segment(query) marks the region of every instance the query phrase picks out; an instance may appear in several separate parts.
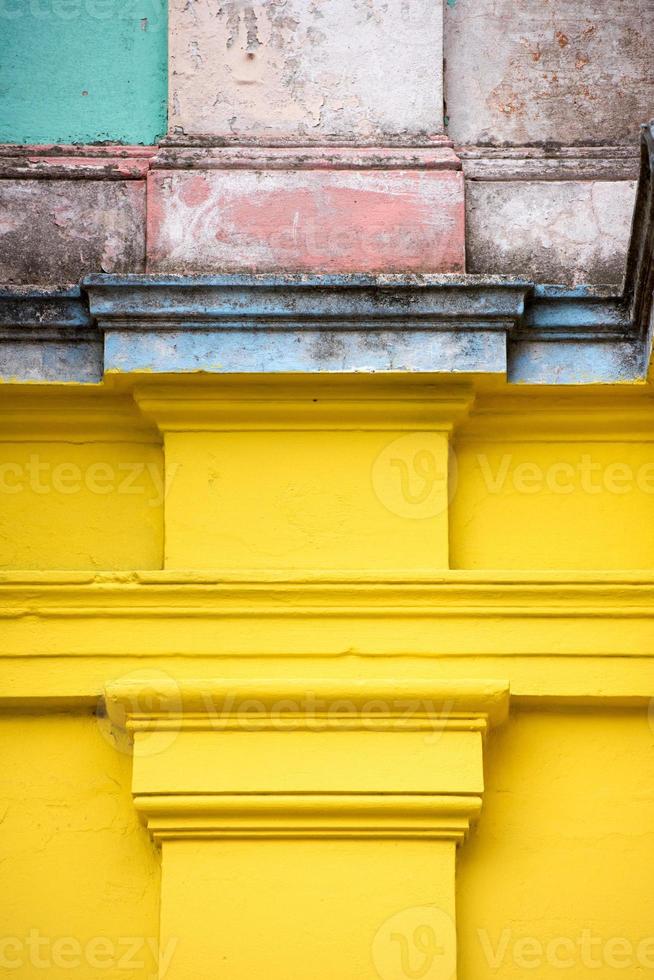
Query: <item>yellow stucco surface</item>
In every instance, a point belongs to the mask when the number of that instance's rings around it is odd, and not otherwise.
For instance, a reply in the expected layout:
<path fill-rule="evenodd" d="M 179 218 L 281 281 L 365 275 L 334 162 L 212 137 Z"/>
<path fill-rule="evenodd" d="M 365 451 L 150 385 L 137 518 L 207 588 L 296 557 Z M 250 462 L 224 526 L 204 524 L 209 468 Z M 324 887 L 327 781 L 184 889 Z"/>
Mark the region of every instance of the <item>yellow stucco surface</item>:
<path fill-rule="evenodd" d="M 3 887 L 2 912 L 2 974 L 8 977 L 146 977 L 156 970 L 159 931 L 158 918 L 160 865 L 157 855 L 134 810 L 129 789 L 131 760 L 106 738 L 93 715 L 3 715 L 0 719 L 0 811 L 2 815 L 0 846 Z"/>
<path fill-rule="evenodd" d="M 549 979 L 565 975 L 584 978 L 647 977 L 654 969 L 654 895 L 643 885 L 654 871 L 654 731 L 647 710 L 518 710 L 488 741 L 484 812 L 474 836 L 460 852 L 457 883 L 460 977 L 513 978 L 531 974 Z"/>
<path fill-rule="evenodd" d="M 120 389 L 4 387 L 1 399 L 6 422 L 0 441 L 0 738 L 1 970 L 8 976 L 252 979 L 269 978 L 480 980 L 569 976 L 640 980 L 654 974 L 654 662 L 654 409 L 648 387 L 512 392 L 482 378 L 425 383 L 397 379 L 269 382 L 264 391 L 247 382 L 164 384 L 142 377 Z"/>

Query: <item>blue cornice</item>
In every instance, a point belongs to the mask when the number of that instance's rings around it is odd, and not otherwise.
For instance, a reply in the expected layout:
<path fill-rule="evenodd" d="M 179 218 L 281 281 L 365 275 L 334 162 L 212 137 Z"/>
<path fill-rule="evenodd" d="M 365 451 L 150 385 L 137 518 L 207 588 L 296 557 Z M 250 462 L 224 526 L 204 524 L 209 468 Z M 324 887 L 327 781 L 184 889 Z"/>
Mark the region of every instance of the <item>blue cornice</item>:
<path fill-rule="evenodd" d="M 102 377 L 102 337 L 90 314 L 87 296 L 77 287 L 61 289 L 53 288 L 9 287 L 0 289 L 0 379 L 6 381 L 99 382 Z"/>

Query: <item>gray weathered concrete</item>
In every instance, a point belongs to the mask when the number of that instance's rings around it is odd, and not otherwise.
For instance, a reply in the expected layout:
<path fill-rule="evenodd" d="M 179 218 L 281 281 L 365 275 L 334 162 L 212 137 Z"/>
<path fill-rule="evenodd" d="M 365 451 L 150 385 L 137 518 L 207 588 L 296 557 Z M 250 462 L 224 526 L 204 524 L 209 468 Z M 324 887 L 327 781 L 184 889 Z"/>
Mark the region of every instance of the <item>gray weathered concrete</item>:
<path fill-rule="evenodd" d="M 101 269 L 107 272 L 139 271 L 143 269 L 145 250 L 145 181 L 5 179 L 0 181 L 0 280 L 5 283 L 77 283 L 85 273 Z"/>
<path fill-rule="evenodd" d="M 470 273 L 507 274 L 526 276 L 538 282 L 561 283 L 620 283 L 623 279 L 635 191 L 635 181 L 480 181 L 470 180 L 466 182 L 467 250 L 467 268 Z"/>
<path fill-rule="evenodd" d="M 654 73 L 652 69 L 652 38 L 654 34 L 654 3 L 649 0 L 448 0 L 444 9 L 445 35 L 445 96 L 449 135 L 460 143 L 515 144 L 554 142 L 566 145 L 637 142 L 639 124 L 651 116 L 654 105 Z"/>

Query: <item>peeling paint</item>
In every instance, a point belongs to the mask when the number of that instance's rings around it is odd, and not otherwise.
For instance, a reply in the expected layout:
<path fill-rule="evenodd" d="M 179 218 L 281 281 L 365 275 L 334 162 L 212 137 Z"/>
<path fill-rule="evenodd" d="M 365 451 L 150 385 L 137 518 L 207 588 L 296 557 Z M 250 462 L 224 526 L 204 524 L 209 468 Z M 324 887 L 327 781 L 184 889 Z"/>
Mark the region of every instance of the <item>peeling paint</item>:
<path fill-rule="evenodd" d="M 0 231 L 0 275 L 6 283 L 75 283 L 87 272 L 99 269 L 106 271 L 135 271 L 143 268 L 145 253 L 145 181 L 95 180 L 0 180 L 0 211 L 4 216 L 3 227 Z"/>
<path fill-rule="evenodd" d="M 305 0 L 246 3 L 228 0 L 217 6 L 173 0 L 170 7 L 171 129 L 194 135 L 320 139 L 333 136 L 371 139 L 400 134 L 424 135 L 442 130 L 442 84 L 439 52 L 442 45 L 442 0 L 415 0 L 410 4 L 389 4 L 383 0 L 332 0 L 327 4 L 307 4 Z"/>
<path fill-rule="evenodd" d="M 621 283 L 624 273 L 635 187 L 634 181 L 558 181 L 554 180 L 490 181 L 468 181 L 466 191 L 468 268 L 471 272 L 521 274 L 542 282 L 579 283 Z"/>
<path fill-rule="evenodd" d="M 157 272 L 273 271 L 278 269 L 329 272 L 374 271 L 455 272 L 464 269 L 463 176 L 457 171 L 282 171 L 204 171 L 153 171 L 148 184 L 148 271 Z"/>

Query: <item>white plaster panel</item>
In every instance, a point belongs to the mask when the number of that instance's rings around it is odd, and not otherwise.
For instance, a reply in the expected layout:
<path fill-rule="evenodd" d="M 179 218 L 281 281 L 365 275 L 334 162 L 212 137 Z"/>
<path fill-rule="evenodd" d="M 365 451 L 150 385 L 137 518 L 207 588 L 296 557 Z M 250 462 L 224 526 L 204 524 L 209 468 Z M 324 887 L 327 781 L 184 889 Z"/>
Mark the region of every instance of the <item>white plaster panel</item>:
<path fill-rule="evenodd" d="M 319 139 L 331 136 L 358 139 L 442 132 L 442 0 L 267 0 L 257 3 L 240 0 L 170 0 L 170 129 L 172 134 Z"/>

